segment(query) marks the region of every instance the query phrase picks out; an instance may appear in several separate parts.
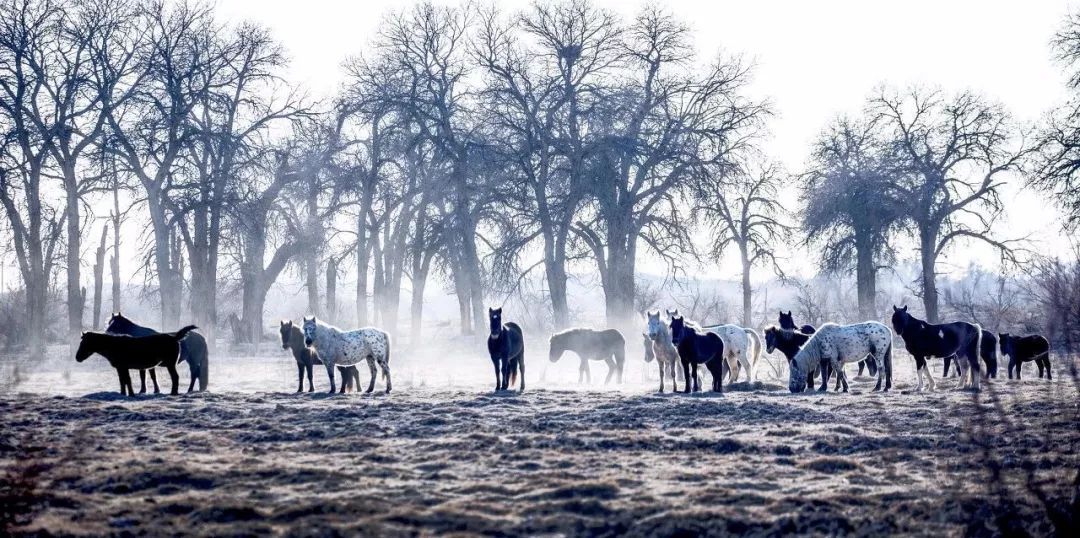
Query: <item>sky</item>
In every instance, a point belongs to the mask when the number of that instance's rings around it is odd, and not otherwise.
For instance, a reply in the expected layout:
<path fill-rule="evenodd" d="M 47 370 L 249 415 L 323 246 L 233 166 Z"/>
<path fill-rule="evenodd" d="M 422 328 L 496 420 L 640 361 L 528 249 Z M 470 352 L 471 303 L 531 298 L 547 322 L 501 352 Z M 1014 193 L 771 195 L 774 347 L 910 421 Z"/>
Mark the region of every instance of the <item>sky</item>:
<path fill-rule="evenodd" d="M 857 114 L 872 91 L 882 83 L 901 87 L 915 84 L 941 88 L 947 92 L 971 89 L 1001 103 L 1020 121 L 1035 122 L 1065 97 L 1063 70 L 1053 62 L 1048 42 L 1074 4 L 1063 0 L 997 1 L 955 0 L 872 1 L 820 0 L 810 2 L 794 0 L 718 1 L 666 0 L 659 4 L 690 24 L 703 62 L 721 52 L 740 55 L 754 64 L 751 95 L 770 101 L 777 116 L 770 123 L 770 137 L 765 143 L 766 153 L 794 172 L 803 168 L 811 142 L 829 121 L 841 113 Z M 230 21 L 253 20 L 271 28 L 292 58 L 290 79 L 304 86 L 312 97 L 331 97 L 342 81 L 342 61 L 364 50 L 387 13 L 411 5 L 403 1 L 370 0 L 357 2 L 236 0 L 218 0 L 219 16 Z M 1065 253 L 1069 245 L 1060 233 L 1058 213 L 1037 195 L 1012 185 L 1003 196 L 1013 209 L 995 225 L 1001 237 L 1030 237 L 1037 251 Z M 991 249 L 977 244 L 961 244 L 947 256 L 945 271 L 961 272 L 972 262 L 994 267 L 998 258 Z M 595 4 L 631 18 L 644 4 L 639 1 L 594 0 Z M 811 274 L 814 269 L 796 253 L 789 253 L 793 273 Z M 508 13 L 529 7 L 529 0 L 501 0 L 495 3 Z M 717 276 L 732 277 L 738 272 L 734 260 L 726 260 L 713 270 Z M 644 269 L 663 269 L 646 260 Z"/>

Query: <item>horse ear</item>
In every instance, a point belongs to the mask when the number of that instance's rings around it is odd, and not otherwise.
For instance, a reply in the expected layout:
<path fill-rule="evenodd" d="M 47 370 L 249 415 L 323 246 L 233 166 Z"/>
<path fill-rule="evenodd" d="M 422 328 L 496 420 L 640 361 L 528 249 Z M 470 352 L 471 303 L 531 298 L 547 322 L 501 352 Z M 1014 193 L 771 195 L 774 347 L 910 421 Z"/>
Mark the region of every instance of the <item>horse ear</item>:
<path fill-rule="evenodd" d="M 792 311 L 789 310 L 787 314 L 789 317 L 792 316 Z"/>
<path fill-rule="evenodd" d="M 898 311 L 898 309 L 895 304 L 893 305 L 892 306 L 892 307 L 894 311 L 894 312 Z"/>
<path fill-rule="evenodd" d="M 905 312 L 909 311 L 908 310 L 908 305 L 905 304 L 902 308 L 901 310 Z"/>

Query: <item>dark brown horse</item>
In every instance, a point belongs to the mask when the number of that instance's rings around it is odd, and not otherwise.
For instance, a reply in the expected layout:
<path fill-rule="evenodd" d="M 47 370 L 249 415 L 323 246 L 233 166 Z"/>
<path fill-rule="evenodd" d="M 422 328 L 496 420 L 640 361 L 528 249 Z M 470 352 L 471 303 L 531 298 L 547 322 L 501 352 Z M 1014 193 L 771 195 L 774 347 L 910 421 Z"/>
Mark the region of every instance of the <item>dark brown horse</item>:
<path fill-rule="evenodd" d="M 135 396 L 129 370 L 154 368 L 161 366 L 167 369 L 171 379 L 171 395 L 178 395 L 179 376 L 176 367 L 180 354 L 180 342 L 196 327 L 192 325 L 185 327 L 174 333 L 164 333 L 135 337 L 131 336 L 89 332 L 83 333 L 76 355 L 76 361 L 81 363 L 94 353 L 102 354 L 117 371 L 121 387 L 121 394 Z"/>

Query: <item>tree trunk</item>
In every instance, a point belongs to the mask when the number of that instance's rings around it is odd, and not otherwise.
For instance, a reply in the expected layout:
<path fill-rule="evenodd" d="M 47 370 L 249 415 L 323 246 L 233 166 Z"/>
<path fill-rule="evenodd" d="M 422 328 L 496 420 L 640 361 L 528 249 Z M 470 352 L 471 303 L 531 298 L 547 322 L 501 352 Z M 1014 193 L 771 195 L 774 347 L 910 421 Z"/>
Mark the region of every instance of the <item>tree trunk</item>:
<path fill-rule="evenodd" d="M 740 248 L 742 273 L 741 278 L 743 312 L 742 317 L 742 327 L 752 327 L 752 301 L 751 272 L 751 264 L 748 253 L 746 243 L 744 242 L 739 244 Z"/>
<path fill-rule="evenodd" d="M 326 278 L 326 312 L 324 314 L 331 323 L 337 323 L 336 286 L 337 288 L 337 262 L 332 257 L 327 261 Z"/>
<path fill-rule="evenodd" d="M 118 182 L 114 182 L 113 193 L 113 204 L 114 204 L 112 217 L 113 225 L 113 253 L 110 261 L 112 281 L 112 312 L 120 312 L 121 306 L 121 290 L 119 258 L 120 240 L 120 223 L 121 217 L 119 209 Z"/>
<path fill-rule="evenodd" d="M 935 229 L 920 228 L 921 281 L 923 294 L 923 300 L 926 318 L 929 323 L 938 323 L 939 316 L 938 307 L 938 294 L 936 286 L 936 242 L 937 234 Z"/>
<path fill-rule="evenodd" d="M 101 309 L 103 300 L 102 296 L 103 292 L 103 283 L 105 256 L 107 250 L 106 245 L 108 233 L 108 223 L 102 228 L 102 231 L 100 243 L 96 251 L 95 264 L 93 269 L 94 275 L 93 321 L 92 329 L 97 330 L 101 328 Z"/>
<path fill-rule="evenodd" d="M 77 186 L 70 184 L 73 178 L 65 180 L 67 229 L 67 251 L 66 255 L 67 271 L 67 307 L 69 335 L 73 338 L 79 337 L 83 329 L 83 312 L 85 305 L 85 299 L 82 289 L 80 271 L 81 258 L 80 254 L 81 242 L 80 217 L 79 205 L 80 201 Z M 74 177 L 74 171 L 65 171 L 63 175 L 68 176 L 68 172 Z"/>
<path fill-rule="evenodd" d="M 876 312 L 876 269 L 873 244 L 867 233 L 856 232 L 855 239 L 856 263 L 857 297 L 860 316 L 864 320 L 873 320 L 879 317 Z"/>
<path fill-rule="evenodd" d="M 154 236 L 154 253 L 155 269 L 158 275 L 160 304 L 161 304 L 161 324 L 162 330 L 166 330 L 177 325 L 180 317 L 181 297 L 181 284 L 179 275 L 175 271 L 172 261 L 172 232 L 160 202 L 154 199 L 157 193 L 151 193 L 148 197 L 148 204 L 151 216 Z"/>

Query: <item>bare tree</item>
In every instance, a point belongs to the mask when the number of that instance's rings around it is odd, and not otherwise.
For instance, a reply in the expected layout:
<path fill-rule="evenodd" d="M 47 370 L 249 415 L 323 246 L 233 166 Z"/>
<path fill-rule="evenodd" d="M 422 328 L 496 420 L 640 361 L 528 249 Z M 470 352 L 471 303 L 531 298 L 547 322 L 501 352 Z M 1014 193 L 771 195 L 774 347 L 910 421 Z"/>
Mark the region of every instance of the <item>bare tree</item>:
<path fill-rule="evenodd" d="M 1019 170 L 1032 148 L 1003 109 L 970 92 L 964 92 L 950 98 L 938 91 L 912 88 L 905 91 L 884 90 L 869 103 L 876 119 L 881 122 L 901 159 L 905 171 L 897 185 L 907 214 L 917 229 L 921 268 L 920 288 L 927 318 L 932 322 L 938 321 L 937 264 L 941 256 L 957 239 L 973 239 L 996 248 L 1004 260 L 1015 263 L 1017 240 L 994 238 L 992 224 L 1003 210 L 998 191 L 1006 175 Z"/>
<path fill-rule="evenodd" d="M 791 228 L 781 221 L 786 212 L 777 197 L 785 175 L 777 163 L 765 163 L 751 167 L 741 168 L 731 177 L 718 176 L 702 183 L 694 212 L 703 217 L 714 234 L 710 255 L 718 261 L 729 247 L 734 246 L 738 249 L 741 272 L 742 312 L 742 326 L 753 327 L 751 272 L 755 265 L 769 265 L 778 276 L 785 277 L 776 257 L 776 248 L 786 240 Z"/>
<path fill-rule="evenodd" d="M 839 118 L 827 128 L 814 144 L 808 169 L 801 176 L 803 183 L 800 189 L 803 206 L 801 218 L 807 245 L 820 245 L 823 250 L 821 257 L 822 268 L 830 273 L 855 267 L 859 313 L 863 319 L 876 319 L 877 270 L 893 258 L 890 237 L 899 230 L 904 213 L 896 184 L 899 171 L 876 122 Z"/>
<path fill-rule="evenodd" d="M 1035 160 L 1035 171 L 1030 177 L 1030 183 L 1053 195 L 1064 210 L 1067 228 L 1074 229 L 1080 224 L 1080 102 L 1077 92 L 1080 87 L 1080 14 L 1073 13 L 1068 16 L 1051 41 L 1055 58 L 1068 72 L 1069 77 L 1067 86 L 1071 93 L 1069 100 L 1051 112 L 1039 133 L 1039 151 Z"/>

